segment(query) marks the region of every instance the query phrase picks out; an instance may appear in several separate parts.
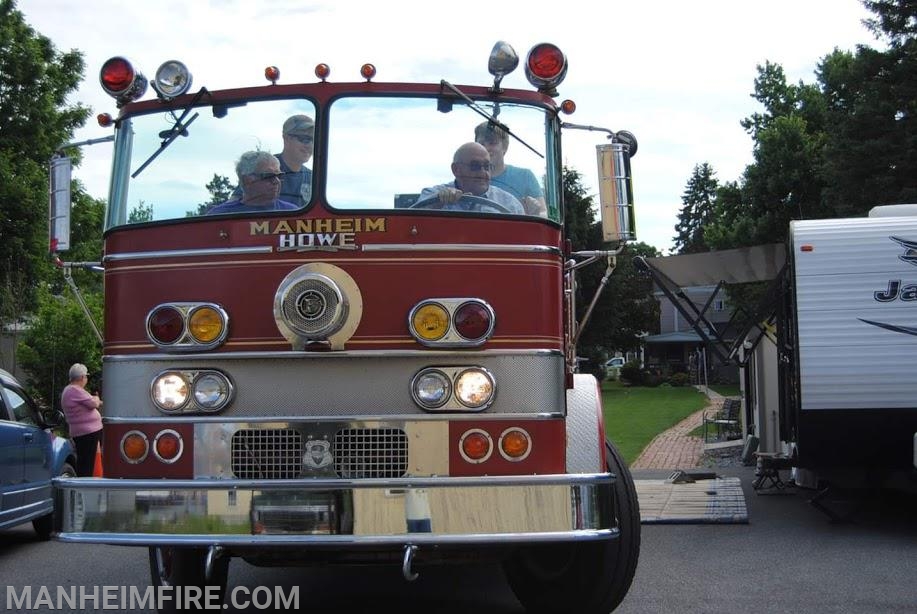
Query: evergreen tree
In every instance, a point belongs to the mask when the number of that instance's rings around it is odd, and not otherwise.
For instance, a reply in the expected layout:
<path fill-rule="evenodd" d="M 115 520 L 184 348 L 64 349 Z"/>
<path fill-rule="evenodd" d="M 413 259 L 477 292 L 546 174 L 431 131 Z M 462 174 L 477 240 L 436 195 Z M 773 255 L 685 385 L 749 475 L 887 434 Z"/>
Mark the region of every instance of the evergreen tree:
<path fill-rule="evenodd" d="M 700 165 L 695 165 L 692 175 L 682 196 L 683 207 L 678 216 L 678 222 L 675 227 L 676 235 L 673 240 L 675 251 L 680 254 L 695 253 L 709 250 L 704 238 L 704 229 L 713 219 L 715 202 L 718 185 L 713 168 L 705 161 Z"/>

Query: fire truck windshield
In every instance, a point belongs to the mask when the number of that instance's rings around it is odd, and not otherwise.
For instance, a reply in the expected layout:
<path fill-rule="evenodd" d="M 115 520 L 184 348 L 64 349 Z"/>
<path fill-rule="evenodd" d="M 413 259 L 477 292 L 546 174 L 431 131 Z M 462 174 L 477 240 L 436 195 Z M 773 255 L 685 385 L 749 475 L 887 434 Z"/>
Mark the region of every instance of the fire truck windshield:
<path fill-rule="evenodd" d="M 212 108 L 206 104 L 192 110 L 196 117 L 192 129 L 178 136 L 151 161 L 148 154 L 161 148 L 164 133 L 172 135 L 175 117 L 159 112 L 122 118 L 117 129 L 107 227 L 147 222 L 178 221 L 210 215 L 270 214 L 275 210 L 308 212 L 320 202 L 329 209 L 349 212 L 386 210 L 395 215 L 497 215 L 536 216 L 559 222 L 561 178 L 557 174 L 559 151 L 554 113 L 540 106 L 477 100 L 478 108 L 496 116 L 520 140 L 513 138 L 461 100 L 445 105 L 434 97 L 378 96 L 347 96 L 332 100 L 323 111 L 306 98 L 266 99 Z M 437 196 L 446 188 L 454 191 L 452 199 Z"/>

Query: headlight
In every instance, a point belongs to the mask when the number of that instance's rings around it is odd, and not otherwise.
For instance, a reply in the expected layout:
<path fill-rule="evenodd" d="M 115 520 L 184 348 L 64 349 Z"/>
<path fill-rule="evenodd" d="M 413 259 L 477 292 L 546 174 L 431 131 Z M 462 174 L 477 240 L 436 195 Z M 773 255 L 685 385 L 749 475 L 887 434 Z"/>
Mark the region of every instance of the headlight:
<path fill-rule="evenodd" d="M 427 411 L 446 412 L 479 412 L 490 406 L 495 396 L 496 385 L 494 376 L 484 367 L 463 365 L 465 366 L 433 366 L 425 368 L 416 373 L 410 383 L 412 398 L 418 406 Z"/>
<path fill-rule="evenodd" d="M 151 385 L 151 398 L 154 404 L 165 413 L 217 412 L 226 407 L 233 398 L 234 386 L 228 376 L 218 370 L 169 370 L 161 373 L 155 377 Z"/>
<path fill-rule="evenodd" d="M 479 367 L 466 370 L 460 373 L 456 379 L 455 388 L 457 398 L 465 406 L 476 409 L 489 405 L 493 398 L 494 390 L 494 380 L 490 373 Z"/>
<path fill-rule="evenodd" d="M 151 396 L 154 403 L 161 409 L 168 412 L 173 412 L 178 411 L 187 403 L 189 395 L 189 382 L 185 375 L 179 372 L 171 371 L 167 371 L 157 376 L 152 383 Z"/>
<path fill-rule="evenodd" d="M 223 374 L 216 372 L 207 372 L 195 378 L 193 385 L 193 390 L 195 402 L 205 411 L 214 411 L 219 409 L 226 405 L 230 397 L 232 388 L 228 380 Z"/>
<path fill-rule="evenodd" d="M 452 387 L 449 379 L 443 372 L 436 370 L 427 370 L 421 372 L 416 375 L 412 383 L 412 393 L 415 401 L 423 407 L 428 408 L 437 408 L 446 403 L 451 395 L 451 391 Z"/>

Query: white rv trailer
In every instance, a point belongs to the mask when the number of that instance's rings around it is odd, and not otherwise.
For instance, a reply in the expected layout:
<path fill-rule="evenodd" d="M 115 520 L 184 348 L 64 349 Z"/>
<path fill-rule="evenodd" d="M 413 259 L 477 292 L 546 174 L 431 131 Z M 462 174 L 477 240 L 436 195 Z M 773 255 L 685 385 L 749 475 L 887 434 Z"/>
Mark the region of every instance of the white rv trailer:
<path fill-rule="evenodd" d="M 888 485 L 912 482 L 917 461 L 917 223 L 914 205 L 875 208 L 869 217 L 797 221 L 791 222 L 788 240 L 788 291 L 784 293 L 783 322 L 778 322 L 781 360 L 788 365 L 779 383 L 786 389 L 781 414 L 781 438 L 794 444 L 798 466 L 814 471 L 819 479 L 843 485 Z"/>
<path fill-rule="evenodd" d="M 786 246 L 777 244 L 714 252 L 638 260 L 713 351 L 707 354 L 742 365 L 743 393 L 742 429 L 753 442 L 746 450 L 756 450 L 781 468 L 794 467 L 797 484 L 815 487 L 893 487 L 917 491 L 917 237 L 917 204 L 875 207 L 869 217 L 792 221 Z M 687 304 L 685 287 L 718 283 L 740 283 L 774 280 L 751 329 L 726 342 L 727 335 L 711 334 L 703 312 Z"/>

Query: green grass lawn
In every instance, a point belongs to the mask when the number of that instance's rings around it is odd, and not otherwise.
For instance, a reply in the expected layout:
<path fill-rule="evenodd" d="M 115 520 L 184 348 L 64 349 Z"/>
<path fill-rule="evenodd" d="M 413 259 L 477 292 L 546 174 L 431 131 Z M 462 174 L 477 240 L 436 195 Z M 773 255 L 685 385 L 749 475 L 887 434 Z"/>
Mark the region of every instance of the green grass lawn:
<path fill-rule="evenodd" d="M 741 392 L 738 384 L 715 384 L 708 387 L 723 396 L 730 397 L 740 397 Z"/>
<path fill-rule="evenodd" d="M 689 415 L 703 408 L 706 404 L 706 396 L 692 387 L 673 387 L 663 386 L 655 388 L 633 387 L 625 387 L 619 382 L 607 382 L 602 383 L 602 396 L 604 411 L 606 436 L 614 442 L 628 464 L 632 463 L 655 436 L 673 426 Z"/>

